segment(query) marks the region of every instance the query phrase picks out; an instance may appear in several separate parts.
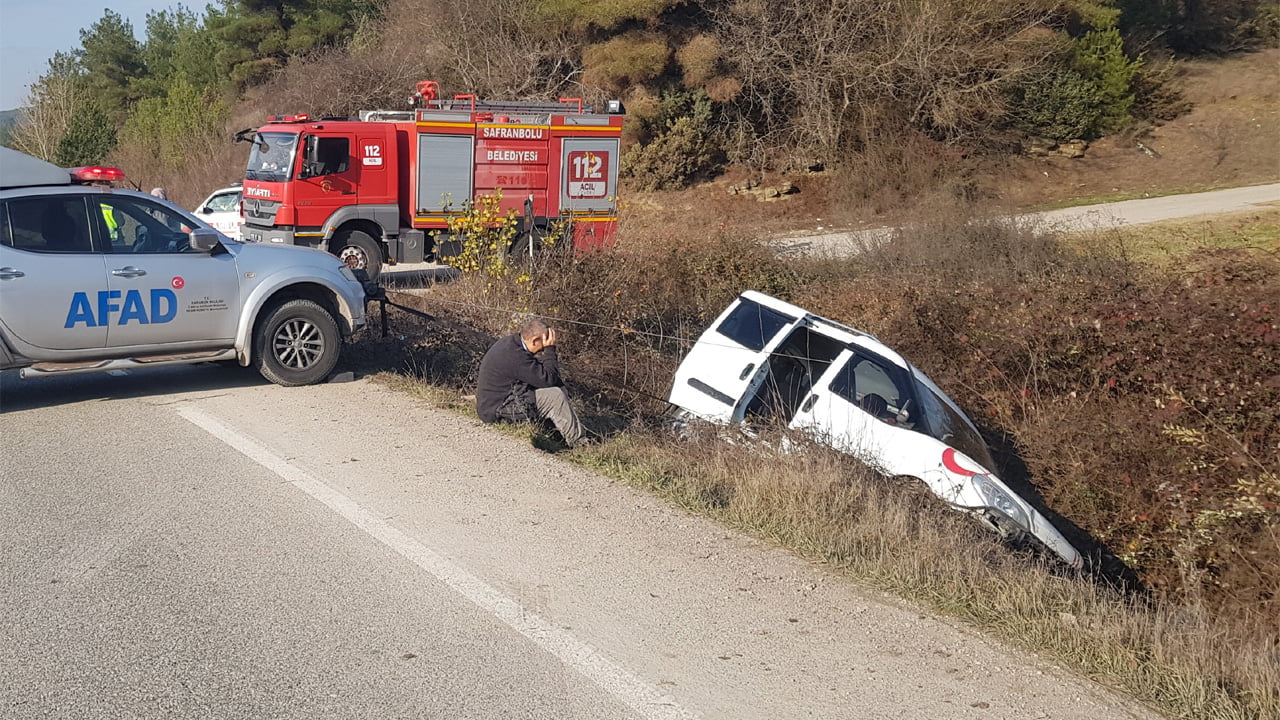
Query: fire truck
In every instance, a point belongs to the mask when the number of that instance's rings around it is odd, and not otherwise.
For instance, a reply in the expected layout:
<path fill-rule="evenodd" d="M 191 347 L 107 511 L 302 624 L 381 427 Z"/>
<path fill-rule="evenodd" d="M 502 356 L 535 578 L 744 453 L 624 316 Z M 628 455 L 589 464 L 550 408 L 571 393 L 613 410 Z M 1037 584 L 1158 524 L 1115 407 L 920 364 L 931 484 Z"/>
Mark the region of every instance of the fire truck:
<path fill-rule="evenodd" d="M 407 111 L 364 111 L 356 119 L 287 115 L 270 117 L 266 126 L 239 132 L 236 139 L 252 143 L 244 181 L 242 239 L 253 242 L 295 244 L 325 249 L 376 280 L 385 264 L 421 262 L 459 253 L 462 240 L 449 232 L 449 219 L 465 213 L 475 198 L 500 192 L 502 212 L 514 211 L 518 225 L 512 252 L 534 252 L 552 232 L 562 232 L 578 252 L 611 246 L 616 231 L 619 146 L 623 117 L 622 104 L 611 100 L 602 114 L 590 111 L 578 97 L 552 103 L 483 101 L 470 94 L 441 99 L 436 82 L 422 81 L 411 99 L 416 107 Z"/>

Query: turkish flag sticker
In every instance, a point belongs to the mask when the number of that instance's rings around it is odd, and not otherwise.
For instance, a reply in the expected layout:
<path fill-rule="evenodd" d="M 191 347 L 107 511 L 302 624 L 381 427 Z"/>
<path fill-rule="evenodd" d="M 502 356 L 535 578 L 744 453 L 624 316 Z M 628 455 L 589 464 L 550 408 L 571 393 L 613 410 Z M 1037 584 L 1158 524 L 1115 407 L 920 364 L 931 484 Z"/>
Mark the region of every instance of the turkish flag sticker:
<path fill-rule="evenodd" d="M 185 280 L 180 276 L 174 276 L 171 281 L 171 287 L 176 290 L 182 289 L 185 285 Z"/>

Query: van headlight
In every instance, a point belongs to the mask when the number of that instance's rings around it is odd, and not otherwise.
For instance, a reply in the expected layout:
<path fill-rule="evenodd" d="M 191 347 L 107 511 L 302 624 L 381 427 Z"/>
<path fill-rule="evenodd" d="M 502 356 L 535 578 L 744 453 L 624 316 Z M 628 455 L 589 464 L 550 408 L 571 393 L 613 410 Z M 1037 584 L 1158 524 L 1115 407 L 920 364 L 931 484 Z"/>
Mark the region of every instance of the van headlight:
<path fill-rule="evenodd" d="M 975 474 L 972 479 L 980 494 L 986 501 L 988 505 L 1007 517 L 1014 523 L 1027 531 L 1031 531 L 1029 520 L 1025 512 L 1002 487 L 985 474 Z"/>

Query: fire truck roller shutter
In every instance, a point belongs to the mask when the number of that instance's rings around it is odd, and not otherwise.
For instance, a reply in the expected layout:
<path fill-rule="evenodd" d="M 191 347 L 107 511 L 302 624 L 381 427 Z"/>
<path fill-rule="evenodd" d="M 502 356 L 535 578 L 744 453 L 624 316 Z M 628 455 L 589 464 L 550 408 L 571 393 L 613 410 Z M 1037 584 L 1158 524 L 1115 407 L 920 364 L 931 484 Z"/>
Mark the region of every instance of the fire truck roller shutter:
<path fill-rule="evenodd" d="M 416 210 L 422 212 L 462 211 L 464 203 L 473 197 L 474 137 L 469 135 L 419 134 Z"/>

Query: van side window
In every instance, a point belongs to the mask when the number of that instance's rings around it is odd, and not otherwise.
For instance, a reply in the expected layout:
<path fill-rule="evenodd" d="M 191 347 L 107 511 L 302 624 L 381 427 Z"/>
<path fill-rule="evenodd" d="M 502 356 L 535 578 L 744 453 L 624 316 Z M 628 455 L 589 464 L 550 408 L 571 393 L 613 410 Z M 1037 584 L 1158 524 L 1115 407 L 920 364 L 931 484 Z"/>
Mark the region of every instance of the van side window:
<path fill-rule="evenodd" d="M 782 328 L 795 321 L 793 318 L 752 301 L 743 299 L 739 304 L 717 328 L 718 333 L 754 351 L 760 351 Z"/>
<path fill-rule="evenodd" d="M 909 379 L 904 371 L 897 367 L 863 354 L 861 350 L 852 356 L 836 374 L 830 386 L 830 390 L 850 403 L 867 410 L 880 417 L 893 416 L 908 407 L 911 396 Z M 883 400 L 882 406 L 872 411 L 866 398 L 873 395 Z M 908 421 L 903 425 L 910 427 L 915 423 Z"/>

